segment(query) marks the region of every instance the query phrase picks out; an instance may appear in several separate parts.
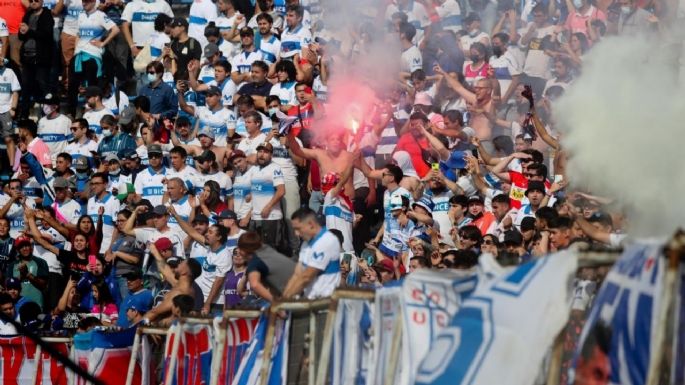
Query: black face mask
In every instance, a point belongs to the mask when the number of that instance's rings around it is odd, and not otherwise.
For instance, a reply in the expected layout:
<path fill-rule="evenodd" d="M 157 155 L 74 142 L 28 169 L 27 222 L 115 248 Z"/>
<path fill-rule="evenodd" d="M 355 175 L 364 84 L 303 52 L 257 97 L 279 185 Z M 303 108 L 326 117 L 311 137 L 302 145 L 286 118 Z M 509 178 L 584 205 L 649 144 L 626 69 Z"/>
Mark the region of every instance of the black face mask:
<path fill-rule="evenodd" d="M 503 50 L 502 47 L 497 46 L 493 46 L 492 49 L 494 55 L 498 57 L 499 57 L 503 54 Z"/>
<path fill-rule="evenodd" d="M 476 54 L 477 55 L 471 55 L 470 57 L 472 61 L 473 63 L 474 61 L 474 63 L 479 61 L 480 60 L 480 56 Z"/>

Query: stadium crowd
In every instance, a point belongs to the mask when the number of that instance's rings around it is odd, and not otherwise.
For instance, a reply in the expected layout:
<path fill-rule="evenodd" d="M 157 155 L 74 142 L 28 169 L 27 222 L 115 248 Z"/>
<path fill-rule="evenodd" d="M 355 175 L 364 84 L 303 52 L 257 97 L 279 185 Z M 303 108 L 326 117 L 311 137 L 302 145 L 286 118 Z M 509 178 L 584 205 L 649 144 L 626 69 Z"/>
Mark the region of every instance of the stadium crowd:
<path fill-rule="evenodd" d="M 659 0 L 572 0 L 560 1 L 408 0 L 351 2 L 320 0 L 194 0 L 189 7 L 164 0 L 3 0 L 0 4 L 0 130 L 4 141 L 1 157 L 3 188 L 0 197 L 0 311 L 34 330 L 69 333 L 96 325 L 128 326 L 141 322 L 167 322 L 188 313 L 209 314 L 238 306 L 260 306 L 279 298 L 316 298 L 330 295 L 339 285 L 373 288 L 401 278 L 418 269 L 472 269 L 486 252 L 504 266 L 516 265 L 581 242 L 597 247 L 617 247 L 623 240 L 624 217 L 611 199 L 568 187 L 566 153 L 554 120 L 554 104 L 582 73 L 584 58 L 606 36 L 616 34 L 659 33 L 659 16 L 668 11 Z M 362 84 L 376 94 L 357 127 L 335 127 L 325 124 L 329 83 L 336 76 Z M 393 81 L 378 84 L 349 68 L 380 43 L 398 47 L 395 57 L 386 57 Z M 360 16 L 340 29 L 326 24 L 345 8 L 355 6 Z M 0 335 L 17 333 L 11 324 L 0 321 Z"/>

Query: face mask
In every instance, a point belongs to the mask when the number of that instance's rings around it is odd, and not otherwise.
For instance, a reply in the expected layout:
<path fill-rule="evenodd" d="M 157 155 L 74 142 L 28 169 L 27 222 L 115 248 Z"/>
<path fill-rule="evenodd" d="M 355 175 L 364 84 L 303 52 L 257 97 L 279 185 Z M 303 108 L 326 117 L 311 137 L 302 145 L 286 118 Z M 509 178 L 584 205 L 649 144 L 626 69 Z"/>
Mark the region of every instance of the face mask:
<path fill-rule="evenodd" d="M 113 176 L 118 176 L 120 174 L 121 170 L 122 169 L 118 169 L 114 171 L 110 171 L 109 174 Z"/>
<path fill-rule="evenodd" d="M 502 47 L 497 46 L 493 46 L 492 49 L 495 56 L 499 57 L 503 54 L 503 50 Z"/>
<path fill-rule="evenodd" d="M 478 35 L 479 34 L 479 30 L 475 29 L 477 30 L 473 30 L 469 32 L 470 37 L 474 37 Z"/>
<path fill-rule="evenodd" d="M 632 10 L 630 6 L 622 6 L 621 9 L 621 13 L 625 15 L 626 15 L 630 14 Z"/>
<path fill-rule="evenodd" d="M 278 108 L 276 107 L 272 108 L 269 108 L 268 111 L 269 116 L 274 116 L 278 110 Z"/>
<path fill-rule="evenodd" d="M 42 110 L 45 116 L 50 115 L 54 110 L 53 106 L 49 105 L 44 105 L 42 106 Z"/>
<path fill-rule="evenodd" d="M 104 129 L 103 128 L 102 133 L 104 137 L 109 137 L 113 135 L 112 131 L 108 129 Z"/>
<path fill-rule="evenodd" d="M 480 60 L 480 56 L 477 54 L 473 55 L 470 56 L 470 57 L 473 63 L 474 62 L 478 62 Z"/>
<path fill-rule="evenodd" d="M 149 74 L 148 72 L 147 76 L 147 80 L 150 82 L 153 82 L 157 80 L 157 75 L 155 74 Z"/>
<path fill-rule="evenodd" d="M 583 1 L 581 0 L 573 0 L 573 4 L 576 9 L 578 9 L 582 7 L 583 3 Z"/>

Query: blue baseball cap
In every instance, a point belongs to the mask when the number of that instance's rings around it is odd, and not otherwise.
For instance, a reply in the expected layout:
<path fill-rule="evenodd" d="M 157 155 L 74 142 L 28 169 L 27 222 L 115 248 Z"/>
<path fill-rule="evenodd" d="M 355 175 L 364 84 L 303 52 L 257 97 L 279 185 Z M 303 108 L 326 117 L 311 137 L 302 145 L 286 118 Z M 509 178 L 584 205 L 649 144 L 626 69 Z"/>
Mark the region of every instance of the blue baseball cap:
<path fill-rule="evenodd" d="M 138 311 L 140 313 L 145 313 L 151 309 L 151 302 L 142 296 L 138 295 L 134 295 L 131 299 L 127 309 L 128 310 L 130 309 Z"/>
<path fill-rule="evenodd" d="M 448 159 L 444 162 L 447 167 L 454 169 L 461 169 L 465 168 L 467 163 L 465 159 L 466 152 L 462 151 L 453 151 Z"/>

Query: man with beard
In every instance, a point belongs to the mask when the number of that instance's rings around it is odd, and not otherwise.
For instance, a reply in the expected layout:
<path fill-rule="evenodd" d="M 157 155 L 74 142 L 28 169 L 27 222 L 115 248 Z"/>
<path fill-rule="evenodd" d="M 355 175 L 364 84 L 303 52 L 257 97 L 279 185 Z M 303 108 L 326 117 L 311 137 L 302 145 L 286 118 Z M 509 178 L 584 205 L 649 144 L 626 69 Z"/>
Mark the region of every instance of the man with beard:
<path fill-rule="evenodd" d="M 257 50 L 254 44 L 254 32 L 252 28 L 247 27 L 243 27 L 239 32 L 242 50 L 241 52 L 234 56 L 231 60 L 231 64 L 233 71 L 231 74 L 231 78 L 238 88 L 251 80 L 251 67 L 254 62 L 262 60 L 263 58 L 261 51 Z"/>
<path fill-rule="evenodd" d="M 18 132 L 21 142 L 18 147 L 24 152 L 28 151 L 33 154 L 43 167 L 52 168 L 52 161 L 49 148 L 48 147 L 43 140 L 37 137 L 37 125 L 33 120 L 28 119 L 22 120 L 17 123 Z"/>
<path fill-rule="evenodd" d="M 88 108 L 86 112 L 83 113 L 83 119 L 87 119 L 89 128 L 97 135 L 98 141 L 102 141 L 103 135 L 102 128 L 100 122 L 105 115 L 114 115 L 113 112 L 105 107 L 102 101 L 102 90 L 96 86 L 90 86 L 86 88 L 85 95 L 86 104 Z"/>
<path fill-rule="evenodd" d="M 280 241 L 282 238 L 284 229 L 282 228 L 283 216 L 280 200 L 285 194 L 285 186 L 284 177 L 281 168 L 272 162 L 273 146 L 269 143 L 263 143 L 257 147 L 257 167 L 252 171 L 250 192 L 251 196 L 252 210 L 252 220 L 249 228 L 259 233 L 264 243 L 278 250 Z"/>
<path fill-rule="evenodd" d="M 329 173 L 337 173 L 342 176 L 348 168 L 351 167 L 354 155 L 344 150 L 344 144 L 343 140 L 345 132 L 341 130 L 327 132 L 325 143 L 325 149 L 313 148 L 303 148 L 297 141 L 293 132 L 291 131 L 288 136 L 288 146 L 294 155 L 310 160 L 314 160 L 318 163 L 320 170 L 320 175 L 325 175 Z M 354 188 L 351 177 L 346 183 L 344 191 L 347 196 L 354 196 Z"/>

